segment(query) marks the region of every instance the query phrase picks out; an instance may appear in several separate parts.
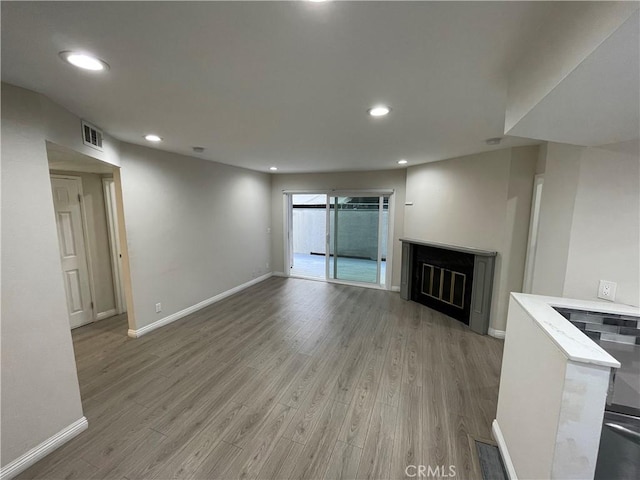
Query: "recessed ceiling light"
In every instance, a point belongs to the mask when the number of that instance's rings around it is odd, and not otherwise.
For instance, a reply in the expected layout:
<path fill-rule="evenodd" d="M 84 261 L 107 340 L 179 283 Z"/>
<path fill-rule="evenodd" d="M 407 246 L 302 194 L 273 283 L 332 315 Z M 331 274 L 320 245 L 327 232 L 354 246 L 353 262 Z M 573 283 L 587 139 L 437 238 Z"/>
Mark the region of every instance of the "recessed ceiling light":
<path fill-rule="evenodd" d="M 269 168 L 271 171 L 277 171 L 278 169 L 277 167 L 273 166 Z"/>
<path fill-rule="evenodd" d="M 498 145 L 500 144 L 502 139 L 500 137 L 496 137 L 494 138 L 490 138 L 486 140 L 486 144 L 489 145 Z"/>
<path fill-rule="evenodd" d="M 83 53 L 70 51 L 64 51 L 59 53 L 60 57 L 69 63 L 81 69 L 93 71 L 101 71 L 108 70 L 109 66 L 106 62 L 91 55 Z"/>
<path fill-rule="evenodd" d="M 162 138 L 157 135 L 153 134 L 148 134 L 144 137 L 147 141 L 154 142 L 158 142 L 162 141 Z"/>
<path fill-rule="evenodd" d="M 397 162 L 397 163 L 401 165 L 407 164 L 409 162 L 405 159 L 402 159 Z"/>
<path fill-rule="evenodd" d="M 371 107 L 368 111 L 369 115 L 375 117 L 381 117 L 386 115 L 391 111 L 390 107 L 389 107 L 385 105 L 378 105 Z"/>

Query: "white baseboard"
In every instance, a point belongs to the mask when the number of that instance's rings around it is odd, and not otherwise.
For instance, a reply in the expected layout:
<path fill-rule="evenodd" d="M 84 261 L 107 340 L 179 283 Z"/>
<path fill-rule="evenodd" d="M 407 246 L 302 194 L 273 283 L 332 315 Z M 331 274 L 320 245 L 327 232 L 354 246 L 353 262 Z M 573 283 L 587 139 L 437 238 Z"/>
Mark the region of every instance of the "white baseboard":
<path fill-rule="evenodd" d="M 279 277 L 289 277 L 284 273 L 286 272 L 272 272 L 272 276 Z"/>
<path fill-rule="evenodd" d="M 494 419 L 492 425 L 492 431 L 494 439 L 496 442 L 504 464 L 506 470 L 510 480 L 517 480 L 517 475 L 507 448 L 505 441 L 498 423 L 496 418 Z"/>
<path fill-rule="evenodd" d="M 112 309 L 107 311 L 97 313 L 96 318 L 96 320 L 102 320 L 117 315 L 117 311 L 116 309 Z"/>
<path fill-rule="evenodd" d="M 394 292 L 400 292 L 401 288 L 400 286 L 392 286 L 390 290 Z"/>
<path fill-rule="evenodd" d="M 175 321 L 210 305 L 220 301 L 230 296 L 254 285 L 270 278 L 274 274 L 268 273 L 219 294 L 168 316 L 135 330 L 131 329 L 128 330 L 128 336 L 132 338 L 136 338 Z"/>
<path fill-rule="evenodd" d="M 9 480 L 25 470 L 29 467 L 88 428 L 88 423 L 87 418 L 83 417 L 76 421 L 19 457 L 0 469 L 0 480 Z"/>
<path fill-rule="evenodd" d="M 488 335 L 499 339 L 504 339 L 505 337 L 506 332 L 503 330 L 497 330 L 490 327 L 488 329 Z"/>

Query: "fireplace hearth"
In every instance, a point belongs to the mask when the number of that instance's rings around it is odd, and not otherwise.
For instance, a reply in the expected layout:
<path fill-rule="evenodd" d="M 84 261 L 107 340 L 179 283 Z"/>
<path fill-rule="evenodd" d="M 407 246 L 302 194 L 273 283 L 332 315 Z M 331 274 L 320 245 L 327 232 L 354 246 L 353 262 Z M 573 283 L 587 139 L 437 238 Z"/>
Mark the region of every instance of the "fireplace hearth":
<path fill-rule="evenodd" d="M 403 245 L 401 297 L 407 300 L 412 300 L 430 307 L 464 323 L 477 333 L 487 334 L 488 330 L 495 258 L 498 253 L 471 248 L 410 239 L 400 239 Z"/>

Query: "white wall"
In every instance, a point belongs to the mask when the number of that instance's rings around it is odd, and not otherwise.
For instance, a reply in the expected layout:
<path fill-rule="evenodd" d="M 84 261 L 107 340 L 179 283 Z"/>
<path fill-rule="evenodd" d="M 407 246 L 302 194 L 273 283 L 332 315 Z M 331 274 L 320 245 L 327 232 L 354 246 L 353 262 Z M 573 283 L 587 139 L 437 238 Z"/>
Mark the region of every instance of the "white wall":
<path fill-rule="evenodd" d="M 324 254 L 326 249 L 326 209 L 294 209 L 292 217 L 293 225 L 293 235 L 292 240 L 294 253 L 301 253 L 305 254 L 314 253 L 320 253 Z"/>
<path fill-rule="evenodd" d="M 60 261 L 45 142 L 47 129 L 41 96 L 2 83 L 2 126 L 1 229 L 2 233 L 1 274 L 1 335 L 2 356 L 1 423 L 0 428 L 2 465 L 4 466 L 41 442 L 83 417 L 71 338 Z"/>
<path fill-rule="evenodd" d="M 596 299 L 599 279 L 618 282 L 616 302 L 638 306 L 640 302 L 640 159 L 637 142 L 626 142 L 624 148 L 613 145 L 606 148 L 589 148 L 551 143 L 547 146 L 545 177 L 542 195 L 538 244 L 533 281 L 533 293 L 583 299 Z"/>
<path fill-rule="evenodd" d="M 575 197 L 577 189 L 580 158 L 582 147 L 553 143 L 547 143 L 545 164 L 544 181 L 540 206 L 540 211 L 537 246 L 532 283 L 532 293 L 541 295 L 562 296 L 566 271 Z"/>
<path fill-rule="evenodd" d="M 532 190 L 538 152 L 537 146 L 499 150 L 415 166 L 407 170 L 407 202 L 413 202 L 412 206 L 405 207 L 405 237 L 483 249 L 497 252 L 491 319 L 491 327 L 497 330 L 505 330 L 509 291 L 521 291 L 523 274 Z"/>
<path fill-rule="evenodd" d="M 596 299 L 599 279 L 617 282 L 616 302 L 638 306 L 640 302 L 640 160 L 637 154 L 616 152 L 599 148 L 587 148 L 582 151 L 576 196 L 574 205 L 563 295 L 570 298 L 587 299 Z"/>
<path fill-rule="evenodd" d="M 135 314 L 135 329 L 140 328 L 246 282 L 270 272 L 270 236 L 266 231 L 271 225 L 270 194 L 271 183 L 269 175 L 194 158 L 123 143 L 121 147 L 121 178 Z M 162 303 L 162 313 L 155 314 L 155 303 Z"/>
<path fill-rule="evenodd" d="M 548 305 L 596 309 L 599 304 L 590 305 L 585 302 L 569 302 L 565 304 L 559 299 L 527 296 L 511 297 L 509 308 L 509 328 L 504 345 L 496 419 L 493 429 L 507 467 L 513 469 L 517 477 L 523 479 L 584 479 L 593 478 L 596 464 L 599 440 L 611 367 L 616 361 L 602 350 L 587 348 L 579 341 L 572 340 L 571 335 L 579 335 L 578 330 Z"/>
<path fill-rule="evenodd" d="M 284 217 L 283 190 L 299 190 L 304 191 L 333 190 L 393 189 L 395 193 L 393 197 L 394 206 L 393 231 L 393 249 L 392 286 L 400 286 L 401 246 L 399 238 L 403 236 L 404 224 L 404 217 L 403 213 L 405 200 L 406 174 L 406 169 L 394 169 L 396 170 L 379 171 L 306 174 L 273 174 L 271 202 L 273 224 L 272 233 L 272 247 L 273 271 L 278 272 L 286 272 L 284 257 L 283 223 Z"/>
<path fill-rule="evenodd" d="M 509 332 L 505 340 L 499 393 L 496 417 L 518 476 L 523 479 L 541 479 L 550 478 L 555 452 L 555 443 L 560 415 L 567 360 L 566 356 L 520 305 L 513 298 L 510 305 Z"/>

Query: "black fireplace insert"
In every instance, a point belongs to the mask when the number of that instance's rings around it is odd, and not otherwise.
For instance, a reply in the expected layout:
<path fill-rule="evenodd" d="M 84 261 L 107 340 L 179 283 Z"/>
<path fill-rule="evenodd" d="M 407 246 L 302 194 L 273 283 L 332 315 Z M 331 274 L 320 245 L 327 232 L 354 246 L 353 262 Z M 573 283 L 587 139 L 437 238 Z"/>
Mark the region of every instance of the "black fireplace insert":
<path fill-rule="evenodd" d="M 412 271 L 413 273 L 411 299 L 469 325 L 474 267 L 474 255 L 467 253 L 426 246 L 420 245 L 415 246 Z"/>

